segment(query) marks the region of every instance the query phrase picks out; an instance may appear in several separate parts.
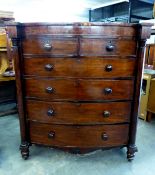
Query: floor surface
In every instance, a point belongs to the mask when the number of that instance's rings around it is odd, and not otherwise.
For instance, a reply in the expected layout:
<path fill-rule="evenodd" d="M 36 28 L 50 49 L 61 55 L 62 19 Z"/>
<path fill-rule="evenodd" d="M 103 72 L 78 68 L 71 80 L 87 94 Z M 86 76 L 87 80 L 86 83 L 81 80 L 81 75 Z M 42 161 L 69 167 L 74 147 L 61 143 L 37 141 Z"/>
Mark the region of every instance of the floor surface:
<path fill-rule="evenodd" d="M 99 150 L 85 155 L 75 155 L 58 150 L 33 145 L 30 149 L 30 156 L 28 160 L 23 160 L 20 155 L 19 147 L 20 141 L 19 126 L 18 115 L 12 115 L 8 116 L 2 117 L 0 119 L 0 175 L 155 175 L 155 120 L 149 123 L 139 120 L 138 127 L 137 140 L 137 144 L 139 152 L 136 154 L 135 158 L 132 162 L 128 162 L 126 158 L 126 149 L 115 149 L 104 151 Z"/>

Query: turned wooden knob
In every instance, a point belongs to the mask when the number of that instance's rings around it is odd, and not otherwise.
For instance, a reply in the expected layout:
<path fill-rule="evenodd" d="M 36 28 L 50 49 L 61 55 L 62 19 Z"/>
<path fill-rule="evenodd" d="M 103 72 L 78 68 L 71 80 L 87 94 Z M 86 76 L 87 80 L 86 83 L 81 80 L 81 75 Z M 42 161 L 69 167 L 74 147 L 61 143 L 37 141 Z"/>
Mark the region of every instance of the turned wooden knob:
<path fill-rule="evenodd" d="M 107 141 L 108 140 L 108 136 L 105 132 L 103 134 L 102 132 L 101 138 L 102 136 L 102 140 Z"/>
<path fill-rule="evenodd" d="M 53 93 L 53 88 L 52 87 L 48 87 L 45 89 L 47 93 Z"/>
<path fill-rule="evenodd" d="M 104 91 L 105 94 L 107 95 L 112 93 L 112 89 L 110 88 L 105 88 Z"/>
<path fill-rule="evenodd" d="M 54 138 L 55 136 L 55 132 L 54 131 L 50 131 L 48 134 L 48 138 Z"/>
<path fill-rule="evenodd" d="M 113 51 L 115 47 L 116 46 L 112 45 L 112 43 L 111 43 L 107 45 L 106 48 L 107 51 Z"/>
<path fill-rule="evenodd" d="M 54 115 L 54 110 L 52 109 L 50 109 L 47 111 L 47 115 L 50 117 Z"/>
<path fill-rule="evenodd" d="M 104 111 L 103 113 L 103 117 L 107 118 L 108 117 L 109 117 L 111 113 L 108 111 Z"/>
<path fill-rule="evenodd" d="M 53 70 L 53 65 L 49 64 L 46 64 L 44 68 L 45 68 L 46 71 L 50 71 Z"/>
<path fill-rule="evenodd" d="M 112 67 L 113 69 L 112 65 L 106 65 L 105 68 L 106 71 L 108 72 L 112 71 Z"/>
<path fill-rule="evenodd" d="M 44 49 L 47 51 L 51 51 L 52 49 L 52 45 L 48 43 L 45 43 L 44 45 Z"/>

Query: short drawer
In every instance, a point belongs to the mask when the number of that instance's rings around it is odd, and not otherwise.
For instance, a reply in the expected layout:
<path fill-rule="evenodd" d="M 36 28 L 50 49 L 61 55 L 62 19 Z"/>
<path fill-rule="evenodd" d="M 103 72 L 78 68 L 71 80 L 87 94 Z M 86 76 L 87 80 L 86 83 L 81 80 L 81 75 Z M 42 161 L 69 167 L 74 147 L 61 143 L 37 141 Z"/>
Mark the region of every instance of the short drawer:
<path fill-rule="evenodd" d="M 78 58 L 48 58 L 44 57 L 46 58 L 25 58 L 24 61 L 24 74 L 27 75 L 41 76 L 56 77 L 66 77 L 64 76 L 71 77 L 85 77 L 100 78 L 121 77 L 129 77 L 134 76 L 135 72 L 135 59 L 124 59 L 114 58 L 116 59 L 108 58 Z"/>
<path fill-rule="evenodd" d="M 112 55 L 119 55 L 123 56 L 132 55 L 136 55 L 136 41 L 132 40 L 126 40 L 108 39 L 102 38 L 98 39 L 94 38 L 82 38 L 81 41 L 80 55 L 83 56 L 95 56 Z"/>
<path fill-rule="evenodd" d="M 98 147 L 115 146 L 126 145 L 128 142 L 128 134 L 129 128 L 128 124 L 120 125 L 98 125 L 84 126 L 64 125 L 56 125 L 42 124 L 35 122 L 30 122 L 30 140 L 32 143 L 36 143 L 41 144 L 53 146 L 66 146 L 70 147 L 74 146 L 83 148 L 88 147 Z"/>
<path fill-rule="evenodd" d="M 131 103 L 129 102 L 120 102 L 98 103 L 86 103 L 56 102 L 47 102 L 43 101 L 27 100 L 26 105 L 26 110 L 27 116 L 29 120 L 38 121 L 45 123 L 66 124 L 99 124 L 114 123 L 129 122 L 130 120 Z"/>
<path fill-rule="evenodd" d="M 23 52 L 25 55 L 28 54 L 40 54 L 38 55 L 45 54 L 50 55 L 75 56 L 77 55 L 77 38 L 75 37 L 60 37 L 56 36 L 50 37 L 43 37 L 37 36 L 39 37 L 33 37 L 33 36 L 24 39 L 22 44 L 23 46 Z"/>
<path fill-rule="evenodd" d="M 132 80 L 92 80 L 86 79 L 88 80 L 80 79 L 56 79 L 46 78 L 48 79 L 40 78 L 29 78 L 25 79 L 25 85 L 26 97 L 34 97 L 42 99 L 53 100 L 83 100 L 87 101 L 88 100 L 118 100 L 118 99 L 122 100 L 124 99 L 128 100 L 132 100 L 133 96 L 133 87 L 134 81 Z"/>

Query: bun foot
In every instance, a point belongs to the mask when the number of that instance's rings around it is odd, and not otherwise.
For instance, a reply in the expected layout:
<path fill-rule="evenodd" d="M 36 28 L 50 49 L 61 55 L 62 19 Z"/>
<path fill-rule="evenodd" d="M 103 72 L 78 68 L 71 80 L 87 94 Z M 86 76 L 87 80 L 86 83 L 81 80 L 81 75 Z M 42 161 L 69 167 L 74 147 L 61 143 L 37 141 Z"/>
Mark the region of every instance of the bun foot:
<path fill-rule="evenodd" d="M 138 150 L 136 146 L 134 145 L 130 146 L 130 144 L 127 149 L 127 157 L 128 161 L 132 161 L 133 160 L 135 156 L 135 152 L 138 152 Z"/>
<path fill-rule="evenodd" d="M 24 160 L 28 159 L 29 155 L 29 143 L 25 142 L 21 144 L 20 147 L 22 157 Z"/>

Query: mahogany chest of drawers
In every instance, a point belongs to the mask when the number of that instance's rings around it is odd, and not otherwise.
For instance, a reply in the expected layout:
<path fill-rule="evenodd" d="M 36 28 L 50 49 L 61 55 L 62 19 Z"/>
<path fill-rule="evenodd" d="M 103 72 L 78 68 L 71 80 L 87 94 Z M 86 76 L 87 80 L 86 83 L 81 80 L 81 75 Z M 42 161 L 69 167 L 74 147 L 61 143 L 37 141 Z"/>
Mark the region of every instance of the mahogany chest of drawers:
<path fill-rule="evenodd" d="M 22 23 L 16 24 L 8 25 L 7 29 L 10 37 L 12 38 L 14 55 L 16 59 L 16 71 L 18 103 L 18 107 L 20 120 L 21 138 L 22 142 L 20 147 L 23 158 L 28 158 L 29 154 L 29 145 L 34 144 L 39 144 L 58 148 L 75 153 L 84 153 L 98 149 L 117 147 L 127 147 L 127 159 L 132 160 L 137 149 L 135 144 L 139 93 L 141 82 L 141 76 L 143 64 L 143 53 L 146 39 L 150 36 L 150 25 L 109 23 L 68 23 L 64 24 L 54 23 Z"/>

